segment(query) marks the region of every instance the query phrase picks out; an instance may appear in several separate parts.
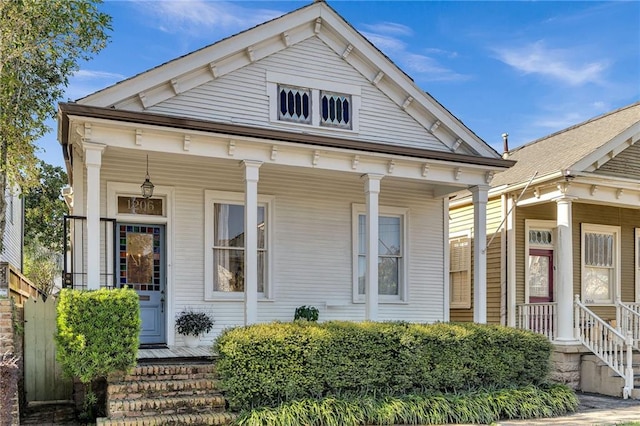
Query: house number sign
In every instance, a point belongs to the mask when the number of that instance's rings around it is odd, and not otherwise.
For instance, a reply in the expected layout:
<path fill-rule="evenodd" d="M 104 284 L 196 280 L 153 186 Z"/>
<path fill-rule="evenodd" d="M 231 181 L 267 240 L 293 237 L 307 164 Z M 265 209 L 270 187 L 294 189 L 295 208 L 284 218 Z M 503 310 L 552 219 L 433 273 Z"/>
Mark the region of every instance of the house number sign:
<path fill-rule="evenodd" d="M 163 198 L 147 198 L 118 196 L 118 214 L 125 214 L 148 215 L 154 215 L 163 216 Z"/>

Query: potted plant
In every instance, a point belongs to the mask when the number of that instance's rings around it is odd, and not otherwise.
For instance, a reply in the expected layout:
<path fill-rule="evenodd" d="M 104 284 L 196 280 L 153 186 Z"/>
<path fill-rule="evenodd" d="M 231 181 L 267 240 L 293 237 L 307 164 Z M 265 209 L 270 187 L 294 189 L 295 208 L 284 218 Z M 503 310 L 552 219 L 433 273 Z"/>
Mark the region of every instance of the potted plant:
<path fill-rule="evenodd" d="M 210 315 L 205 312 L 192 310 L 194 309 L 187 308 L 183 310 L 177 315 L 175 324 L 176 330 L 178 333 L 184 336 L 185 343 L 187 347 L 197 347 L 200 336 L 211 331 L 214 322 Z"/>

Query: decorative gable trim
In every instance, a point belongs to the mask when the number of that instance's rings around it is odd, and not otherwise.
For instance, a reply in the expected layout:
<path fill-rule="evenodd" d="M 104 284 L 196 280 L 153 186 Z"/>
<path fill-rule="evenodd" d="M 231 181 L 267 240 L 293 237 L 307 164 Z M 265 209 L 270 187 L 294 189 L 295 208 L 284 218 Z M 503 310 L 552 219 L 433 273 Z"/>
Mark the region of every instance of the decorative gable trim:
<path fill-rule="evenodd" d="M 440 123 L 432 132 L 438 139 L 452 150 L 458 139 L 462 140 L 467 152 L 473 152 L 483 157 L 498 158 L 499 154 L 467 128 L 438 102 L 420 88 L 401 70 L 324 2 L 315 2 L 307 6 L 172 61 L 79 100 L 83 104 L 141 111 L 176 95 L 176 90 L 171 81 L 179 81 L 181 93 L 187 91 L 309 38 L 317 36 L 337 54 L 368 79 L 426 129 L 431 129 L 436 122 Z M 144 92 L 144 98 L 135 95 Z"/>
<path fill-rule="evenodd" d="M 581 171 L 592 172 L 598 169 L 629 147 L 637 143 L 640 139 L 640 121 L 639 121 L 612 139 L 590 154 L 584 157 L 569 168 L 573 171 Z"/>

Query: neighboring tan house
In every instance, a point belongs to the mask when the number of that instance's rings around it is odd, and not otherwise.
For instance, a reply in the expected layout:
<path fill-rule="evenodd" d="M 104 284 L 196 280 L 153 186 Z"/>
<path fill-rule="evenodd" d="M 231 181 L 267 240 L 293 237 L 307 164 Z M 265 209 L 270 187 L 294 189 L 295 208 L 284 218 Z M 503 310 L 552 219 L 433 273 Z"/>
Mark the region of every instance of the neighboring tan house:
<path fill-rule="evenodd" d="M 584 347 L 607 358 L 620 349 L 615 358 L 605 360 L 625 376 L 627 371 L 625 338 L 631 332 L 637 349 L 640 333 L 640 193 L 640 103 L 636 103 L 556 133 L 508 152 L 503 157 L 517 161 L 515 166 L 496 175 L 491 184 L 487 212 L 487 237 L 490 242 L 487 252 L 487 321 L 533 330 L 546 335 L 557 345 Z M 476 306 L 471 296 L 474 286 L 470 270 L 473 263 L 469 255 L 473 242 L 473 210 L 470 206 L 470 196 L 463 193 L 450 201 L 451 293 L 450 320 L 469 321 Z M 609 393 L 620 394 L 633 383 L 628 382 Z M 586 381 L 583 367 L 582 390 L 594 390 Z"/>
<path fill-rule="evenodd" d="M 174 60 L 71 103 L 60 103 L 59 134 L 72 188 L 71 249 L 67 256 L 66 284 L 79 288 L 131 286 L 139 292 L 143 320 L 142 343 L 183 345 L 182 337 L 174 333 L 174 316 L 186 307 L 209 310 L 215 318 L 215 329 L 202 343 L 207 343 L 226 327 L 276 320 L 291 321 L 297 306 L 310 305 L 320 308 L 320 319 L 369 320 L 444 321 L 449 319 L 448 194 L 468 188 L 474 195 L 473 210 L 483 219 L 488 188 L 493 175 L 512 165 L 474 134 L 324 2 L 317 2 Z M 484 282 L 484 253 L 479 248 L 474 254 L 477 282 Z M 141 197 L 141 185 L 146 179 L 156 187 L 151 197 Z"/>

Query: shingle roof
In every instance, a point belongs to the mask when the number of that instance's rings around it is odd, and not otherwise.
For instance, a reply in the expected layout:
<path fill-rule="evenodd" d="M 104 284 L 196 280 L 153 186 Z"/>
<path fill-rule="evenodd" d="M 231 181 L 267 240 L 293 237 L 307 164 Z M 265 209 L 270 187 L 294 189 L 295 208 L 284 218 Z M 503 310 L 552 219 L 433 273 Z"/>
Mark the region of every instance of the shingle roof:
<path fill-rule="evenodd" d="M 586 156 L 590 154 L 636 123 L 640 121 L 640 101 L 633 104 L 591 119 L 522 146 L 509 152 L 508 159 L 517 161 L 516 165 L 505 171 L 497 174 L 491 183 L 493 187 L 515 184 L 528 181 L 537 170 L 539 177 L 569 168 Z"/>

